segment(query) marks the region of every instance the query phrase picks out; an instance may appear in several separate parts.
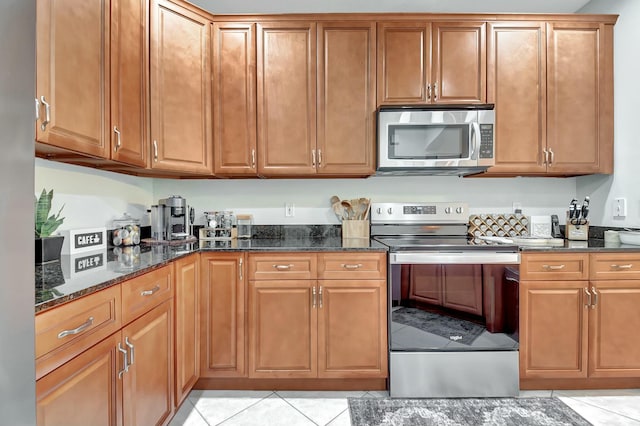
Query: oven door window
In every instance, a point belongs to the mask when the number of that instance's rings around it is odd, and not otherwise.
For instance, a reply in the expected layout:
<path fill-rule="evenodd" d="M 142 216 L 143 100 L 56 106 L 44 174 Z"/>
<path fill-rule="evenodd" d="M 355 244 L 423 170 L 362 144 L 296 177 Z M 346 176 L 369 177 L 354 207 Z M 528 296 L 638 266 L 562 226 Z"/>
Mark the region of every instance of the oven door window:
<path fill-rule="evenodd" d="M 510 269 L 515 265 L 437 264 L 400 265 L 391 265 L 390 346 L 393 351 L 449 351 L 518 350 L 518 281 L 510 278 Z"/>
<path fill-rule="evenodd" d="M 392 124 L 388 126 L 389 144 L 388 154 L 390 159 L 468 159 L 470 155 L 470 124 Z"/>

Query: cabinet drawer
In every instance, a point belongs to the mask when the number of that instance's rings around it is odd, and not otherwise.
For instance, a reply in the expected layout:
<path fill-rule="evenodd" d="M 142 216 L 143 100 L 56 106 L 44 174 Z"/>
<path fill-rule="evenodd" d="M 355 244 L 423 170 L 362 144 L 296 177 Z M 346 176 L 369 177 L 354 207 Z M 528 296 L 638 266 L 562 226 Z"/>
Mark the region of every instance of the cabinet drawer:
<path fill-rule="evenodd" d="M 122 283 L 123 324 L 125 324 L 145 313 L 162 302 L 173 296 L 172 271 L 173 265 L 168 265 Z"/>
<path fill-rule="evenodd" d="M 590 280 L 613 279 L 640 279 L 640 253 L 598 253 L 590 255 Z"/>
<path fill-rule="evenodd" d="M 386 266 L 387 262 L 386 253 L 324 253 L 318 254 L 318 279 L 386 279 Z"/>
<path fill-rule="evenodd" d="M 527 253 L 523 254 L 520 267 L 520 275 L 522 280 L 584 280 L 588 279 L 588 265 L 589 255 L 586 253 L 556 253 L 547 252 L 543 253 Z"/>
<path fill-rule="evenodd" d="M 35 320 L 35 335 L 36 379 L 43 376 L 101 340 L 120 329 L 121 325 L 121 290 L 120 285 L 116 285 L 36 315 Z"/>
<path fill-rule="evenodd" d="M 317 272 L 317 263 L 316 254 L 312 253 L 286 253 L 282 254 L 249 254 L 249 280 L 294 279 L 315 279 Z"/>

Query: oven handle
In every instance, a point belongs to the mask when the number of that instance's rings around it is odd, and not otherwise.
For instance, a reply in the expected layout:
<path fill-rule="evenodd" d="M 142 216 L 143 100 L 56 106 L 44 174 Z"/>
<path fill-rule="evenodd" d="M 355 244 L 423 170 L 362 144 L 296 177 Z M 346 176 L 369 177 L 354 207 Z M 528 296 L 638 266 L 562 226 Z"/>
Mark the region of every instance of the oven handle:
<path fill-rule="evenodd" d="M 520 254 L 516 252 L 471 251 L 461 251 L 459 252 L 412 252 L 390 253 L 389 258 L 390 264 L 520 264 Z"/>

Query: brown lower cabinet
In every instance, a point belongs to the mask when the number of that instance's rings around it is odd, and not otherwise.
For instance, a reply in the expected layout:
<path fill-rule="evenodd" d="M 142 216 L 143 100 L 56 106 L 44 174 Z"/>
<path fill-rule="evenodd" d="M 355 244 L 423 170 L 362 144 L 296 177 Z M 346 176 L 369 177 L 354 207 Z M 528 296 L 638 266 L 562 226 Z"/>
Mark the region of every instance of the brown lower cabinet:
<path fill-rule="evenodd" d="M 640 272 L 631 269 L 640 263 L 640 254 L 629 255 L 612 253 L 580 254 L 548 254 L 525 254 L 522 261 L 520 291 L 520 377 L 526 388 L 545 386 L 545 379 L 554 380 L 559 387 L 580 387 L 609 386 L 622 383 L 616 379 L 640 379 L 640 342 L 633 338 L 640 326 Z M 550 276 L 549 280 L 537 279 L 545 270 Z M 562 279 L 561 274 L 583 276 L 572 278 Z"/>
<path fill-rule="evenodd" d="M 250 255 L 248 311 L 249 378 L 383 378 L 387 376 L 386 279 L 386 264 L 379 260 L 385 257 L 380 253 L 361 254 L 350 260 L 349 254 L 321 253 L 282 253 L 278 255 Z M 298 275 L 304 272 L 296 270 L 296 265 L 311 265 L 308 272 L 313 279 L 299 279 Z M 265 274 L 264 264 L 270 264 L 275 274 L 269 279 L 250 279 Z M 334 264 L 341 264 L 342 272 L 329 269 Z M 363 274 L 372 275 L 378 279 L 361 279 Z M 323 279 L 326 274 L 339 279 Z M 341 257 L 341 263 L 334 262 Z"/>
<path fill-rule="evenodd" d="M 54 361 L 61 360 L 56 368 L 36 380 L 36 408 L 38 425 L 86 425 L 89 418 L 91 424 L 119 425 L 159 425 L 168 423 L 174 412 L 174 363 L 173 292 L 154 291 L 159 282 L 172 279 L 173 266 L 169 265 L 111 287 L 102 291 L 39 314 L 55 318 L 55 311 L 59 310 L 78 313 L 78 321 L 84 321 L 85 305 L 92 307 L 99 294 L 117 293 L 119 303 L 121 287 L 143 289 L 137 293 L 142 302 L 133 297 L 127 303 L 123 298 L 122 317 L 136 313 L 134 317 L 119 330 L 105 338 L 99 337 L 92 324 L 96 316 L 89 317 L 89 321 L 74 329 L 65 323 L 58 325 L 36 320 L 36 336 L 49 336 L 45 331 L 52 327 L 56 328 L 56 335 L 72 337 L 71 347 L 88 348 L 80 350 L 68 362 L 63 349 Z M 116 309 L 116 320 L 120 321 L 120 309 Z M 139 306 L 146 306 L 146 310 L 138 311 Z M 84 346 L 79 340 L 88 341 Z"/>

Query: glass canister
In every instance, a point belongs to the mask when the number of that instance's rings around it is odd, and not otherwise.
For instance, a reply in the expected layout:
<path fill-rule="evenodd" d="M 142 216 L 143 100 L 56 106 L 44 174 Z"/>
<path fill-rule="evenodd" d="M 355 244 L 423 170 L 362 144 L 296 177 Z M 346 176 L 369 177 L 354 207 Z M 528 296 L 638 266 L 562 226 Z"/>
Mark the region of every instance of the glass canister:
<path fill-rule="evenodd" d="M 113 222 L 114 229 L 112 242 L 114 246 L 125 246 L 138 245 L 140 242 L 140 219 L 133 218 L 127 213 L 125 213 L 122 218 L 116 219 Z"/>
<path fill-rule="evenodd" d="M 237 238 L 242 239 L 250 239 L 252 236 L 252 229 L 253 219 L 252 215 L 248 214 L 238 214 L 236 218 L 237 220 Z"/>

